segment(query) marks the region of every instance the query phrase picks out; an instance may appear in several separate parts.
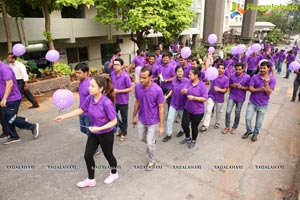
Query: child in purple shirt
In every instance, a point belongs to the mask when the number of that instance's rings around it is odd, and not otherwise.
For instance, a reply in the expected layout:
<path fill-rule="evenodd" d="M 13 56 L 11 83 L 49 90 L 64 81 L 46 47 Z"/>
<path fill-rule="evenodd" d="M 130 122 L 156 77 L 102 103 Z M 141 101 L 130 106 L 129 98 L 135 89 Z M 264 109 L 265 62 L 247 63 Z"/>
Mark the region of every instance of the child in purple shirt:
<path fill-rule="evenodd" d="M 117 161 L 113 154 L 114 130 L 113 132 L 114 127 L 117 123 L 116 113 L 114 104 L 115 98 L 113 86 L 111 80 L 107 77 L 101 76 L 97 76 L 91 79 L 89 88 L 90 94 L 85 100 L 81 107 L 73 111 L 63 115 L 56 117 L 55 121 L 60 122 L 65 119 L 80 115 L 86 112 L 88 113 L 91 121 L 91 125 L 88 128 L 90 132 L 87 142 L 84 156 L 88 172 L 88 178 L 84 180 L 77 183 L 78 188 L 93 187 L 97 184 L 94 178 L 95 168 L 94 153 L 100 144 L 104 155 L 106 159 L 109 163 L 111 169 L 111 173 L 109 175 L 104 181 L 105 184 L 110 184 L 114 182 L 118 178 L 117 165 Z"/>
<path fill-rule="evenodd" d="M 262 125 L 263 119 L 269 103 L 269 99 L 272 92 L 275 88 L 276 82 L 275 78 L 273 76 L 269 76 L 269 71 L 271 67 L 270 63 L 266 61 L 261 63 L 260 68 L 260 73 L 252 77 L 249 83 L 249 90 L 251 93 L 248 104 L 245 118 L 246 122 L 246 133 L 242 137 L 243 140 L 249 137 L 249 135 L 253 134 L 251 141 L 255 142 L 259 133 L 260 129 Z M 255 113 L 256 113 L 256 120 L 254 130 L 252 128 L 251 123 Z"/>

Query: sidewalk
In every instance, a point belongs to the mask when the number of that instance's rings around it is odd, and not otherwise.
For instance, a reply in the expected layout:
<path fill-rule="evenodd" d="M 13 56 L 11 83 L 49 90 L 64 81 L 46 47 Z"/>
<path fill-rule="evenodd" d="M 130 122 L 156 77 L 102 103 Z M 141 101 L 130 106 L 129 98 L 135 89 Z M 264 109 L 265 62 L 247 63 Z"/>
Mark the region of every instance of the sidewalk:
<path fill-rule="evenodd" d="M 113 185 L 105 185 L 103 181 L 109 173 L 108 164 L 102 153 L 95 157 L 97 186 L 93 188 L 78 189 L 75 184 L 78 181 L 87 177 L 87 172 L 83 156 L 86 140 L 86 136 L 79 131 L 79 118 L 68 119 L 60 123 L 54 123 L 54 118 L 59 114 L 58 109 L 54 107 L 51 98 L 45 100 L 38 109 L 27 109 L 28 105 L 25 101 L 21 106 L 20 115 L 28 117 L 29 122 L 40 122 L 40 138 L 34 141 L 30 132 L 25 130 L 18 130 L 22 141 L 18 143 L 7 145 L 0 145 L 1 158 L 0 163 L 0 200 L 38 200 L 42 199 L 71 200 L 77 199 L 100 200 L 180 200 L 184 199 L 207 200 L 249 200 L 268 200 L 281 199 L 293 190 L 299 162 L 300 152 L 300 102 L 291 103 L 289 94 L 293 83 L 293 76 L 288 80 L 278 76 L 276 89 L 272 95 L 269 107 L 265 117 L 262 129 L 257 142 L 253 143 L 250 138 L 242 141 L 241 137 L 245 130 L 245 124 L 244 119 L 247 102 L 244 103 L 240 125 L 236 135 L 229 134 L 225 135 L 221 134 L 224 124 L 222 123 L 220 129 L 214 129 L 212 125 L 207 132 L 199 134 L 196 148 L 190 151 L 186 145 L 180 145 L 179 141 L 184 138 L 176 138 L 175 134 L 169 142 L 163 144 L 162 137 L 157 139 L 157 168 L 151 172 L 146 172 L 142 167 L 147 163 L 146 146 L 138 140 L 137 128 L 132 127 L 131 122 L 134 99 L 133 92 L 130 97 L 129 128 L 127 141 L 120 143 L 115 137 L 114 152 L 118 162 L 120 178 Z M 78 94 L 76 94 L 76 101 L 69 111 L 78 107 Z M 174 124 L 174 134 L 180 130 L 179 124 Z M 223 109 L 223 120 L 225 117 L 225 103 Z M 211 125 L 216 120 L 212 118 Z"/>

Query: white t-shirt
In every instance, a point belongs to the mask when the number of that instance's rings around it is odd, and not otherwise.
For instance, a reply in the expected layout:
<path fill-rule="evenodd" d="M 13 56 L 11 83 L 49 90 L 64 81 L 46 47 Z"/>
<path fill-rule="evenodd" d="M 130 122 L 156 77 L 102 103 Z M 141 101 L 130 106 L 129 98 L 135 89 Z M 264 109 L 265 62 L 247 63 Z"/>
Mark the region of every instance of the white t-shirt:
<path fill-rule="evenodd" d="M 20 62 L 16 60 L 14 63 L 9 63 L 9 65 L 12 69 L 13 70 L 17 80 L 22 80 L 22 78 L 24 82 L 28 81 L 29 78 L 27 73 L 26 68 L 23 63 Z"/>

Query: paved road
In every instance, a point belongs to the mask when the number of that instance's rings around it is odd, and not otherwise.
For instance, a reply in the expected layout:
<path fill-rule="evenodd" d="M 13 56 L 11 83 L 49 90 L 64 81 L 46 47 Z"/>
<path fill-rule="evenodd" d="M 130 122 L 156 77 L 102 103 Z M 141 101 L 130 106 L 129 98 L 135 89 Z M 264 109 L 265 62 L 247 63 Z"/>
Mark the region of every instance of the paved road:
<path fill-rule="evenodd" d="M 68 119 L 61 124 L 57 124 L 53 120 L 59 113 L 52 103 L 51 98 L 46 99 L 38 109 L 32 110 L 27 109 L 28 103 L 24 102 L 21 106 L 20 114 L 29 118 L 29 121 L 40 123 L 40 138 L 32 141 L 32 136 L 27 130 L 19 130 L 22 141 L 16 144 L 0 145 L 1 158 L 0 163 L 0 200 L 38 200 L 42 199 L 51 200 L 87 199 L 116 200 L 153 200 L 160 199 L 164 200 L 201 199 L 224 200 L 222 199 L 268 200 L 281 199 L 292 189 L 300 154 L 300 114 L 300 102 L 290 102 L 292 89 L 293 77 L 287 80 L 277 75 L 277 86 L 275 91 L 272 95 L 270 104 L 264 120 L 263 126 L 257 142 L 253 143 L 250 139 L 242 140 L 241 136 L 245 131 L 244 117 L 247 103 L 244 104 L 240 127 L 236 135 L 229 134 L 225 135 L 221 134 L 224 122 L 220 129 L 209 128 L 208 132 L 199 135 L 196 149 L 190 150 L 184 145 L 179 144 L 180 138 L 173 137 L 168 143 L 162 143 L 161 138 L 157 140 L 157 169 L 151 172 L 144 171 L 142 167 L 147 161 L 145 144 L 138 141 L 137 130 L 130 125 L 128 139 L 122 143 L 115 141 L 114 152 L 118 161 L 120 178 L 117 182 L 108 186 L 102 183 L 108 174 L 107 163 L 102 154 L 95 157 L 97 167 L 96 176 L 97 186 L 93 188 L 79 189 L 74 184 L 87 176 L 83 154 L 86 140 L 86 136 L 79 132 L 78 118 Z M 130 108 L 130 120 L 132 115 L 133 99 L 131 97 Z M 76 102 L 72 108 L 76 108 L 78 104 L 78 95 L 76 94 Z M 175 124 L 174 132 L 179 131 L 179 125 Z M 213 118 L 211 124 L 215 123 Z"/>

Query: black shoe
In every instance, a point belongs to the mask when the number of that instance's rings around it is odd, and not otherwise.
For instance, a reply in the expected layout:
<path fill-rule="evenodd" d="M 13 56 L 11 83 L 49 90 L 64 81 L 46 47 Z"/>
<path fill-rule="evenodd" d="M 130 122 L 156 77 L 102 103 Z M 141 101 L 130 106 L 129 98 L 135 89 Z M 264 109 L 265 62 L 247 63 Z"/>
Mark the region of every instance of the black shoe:
<path fill-rule="evenodd" d="M 253 134 L 252 138 L 250 139 L 254 142 L 257 141 L 257 135 L 259 134 Z"/>
<path fill-rule="evenodd" d="M 243 134 L 242 139 L 247 139 L 249 136 L 250 134 L 251 136 L 252 132 L 247 133 L 249 132 L 247 132 Z"/>
<path fill-rule="evenodd" d="M 176 137 L 180 137 L 185 133 L 183 131 L 179 131 L 176 135 Z"/>
<path fill-rule="evenodd" d="M 0 139 L 4 139 L 8 137 L 10 135 L 3 133 L 0 135 Z"/>
<path fill-rule="evenodd" d="M 5 145 L 17 142 L 21 141 L 21 139 L 19 138 L 13 138 L 9 137 L 6 141 L 1 144 L 4 144 Z"/>
<path fill-rule="evenodd" d="M 295 102 L 295 99 L 291 99 L 291 102 Z"/>
<path fill-rule="evenodd" d="M 165 142 L 166 142 L 171 139 L 171 136 L 168 136 L 168 135 L 164 137 L 162 141 Z"/>
<path fill-rule="evenodd" d="M 38 105 L 33 105 L 28 108 L 31 109 L 38 108 L 40 106 Z"/>

